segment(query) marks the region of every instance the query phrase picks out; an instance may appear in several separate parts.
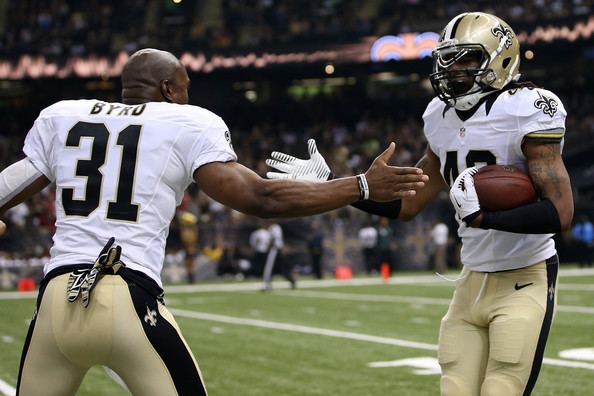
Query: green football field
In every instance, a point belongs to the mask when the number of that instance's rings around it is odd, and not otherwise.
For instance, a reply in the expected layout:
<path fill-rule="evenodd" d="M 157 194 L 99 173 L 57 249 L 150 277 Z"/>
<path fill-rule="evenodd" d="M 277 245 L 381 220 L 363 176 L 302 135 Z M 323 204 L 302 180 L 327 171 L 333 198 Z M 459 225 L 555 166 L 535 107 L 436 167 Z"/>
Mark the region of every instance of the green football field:
<path fill-rule="evenodd" d="M 276 280 L 274 292 L 264 294 L 258 290 L 260 284 L 235 282 L 166 287 L 166 299 L 198 361 L 211 396 L 245 395 L 264 396 L 344 395 L 348 396 L 435 395 L 439 393 L 439 369 L 436 358 L 436 347 L 439 323 L 453 290 L 453 284 L 425 273 L 421 274 L 398 274 L 387 284 L 376 278 L 358 278 L 352 281 L 322 281 L 300 280 L 298 290 L 288 290 L 284 281 Z M 593 394 L 594 384 L 594 270 L 562 269 L 558 291 L 559 307 L 545 354 L 545 360 L 533 395 L 568 396 Z M 33 298 L 15 298 L 16 293 L 0 293 L 0 394 L 14 395 L 20 354 L 34 302 Z M 101 367 L 96 367 L 87 374 L 78 395 L 124 395 L 129 394 Z"/>

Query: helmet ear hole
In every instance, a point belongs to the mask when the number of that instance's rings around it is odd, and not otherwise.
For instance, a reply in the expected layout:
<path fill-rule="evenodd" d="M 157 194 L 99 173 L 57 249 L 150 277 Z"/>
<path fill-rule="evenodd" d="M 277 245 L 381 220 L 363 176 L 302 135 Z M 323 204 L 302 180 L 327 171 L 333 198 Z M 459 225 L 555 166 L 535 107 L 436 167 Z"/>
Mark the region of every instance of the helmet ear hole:
<path fill-rule="evenodd" d="M 511 59 L 512 58 L 508 57 L 506 58 L 502 61 L 502 65 L 503 69 L 506 69 L 508 66 L 511 60 Z"/>

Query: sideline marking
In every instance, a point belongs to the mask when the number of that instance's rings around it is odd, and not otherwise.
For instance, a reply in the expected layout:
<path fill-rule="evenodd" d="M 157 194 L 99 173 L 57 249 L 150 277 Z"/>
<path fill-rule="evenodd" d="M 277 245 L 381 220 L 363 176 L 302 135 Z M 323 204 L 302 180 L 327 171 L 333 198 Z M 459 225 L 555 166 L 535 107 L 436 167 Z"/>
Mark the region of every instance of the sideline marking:
<path fill-rule="evenodd" d="M 274 294 L 292 297 L 301 297 L 324 298 L 342 300 L 371 301 L 378 302 L 399 302 L 415 304 L 438 305 L 449 305 L 450 299 L 426 297 L 404 296 L 393 296 L 351 293 L 299 290 L 283 291 L 289 287 L 289 284 L 275 286 Z M 190 285 L 182 286 L 170 286 L 166 292 L 167 296 L 178 293 L 185 294 L 195 292 L 222 292 L 245 291 L 259 291 L 261 287 L 261 282 L 241 284 Z M 327 288 L 337 286 L 355 286 L 384 284 L 381 279 L 371 278 L 348 280 L 319 280 L 304 281 L 300 283 L 301 287 L 322 287 Z M 594 307 L 582 306 L 558 305 L 557 312 L 573 313 L 594 315 Z M 37 297 L 37 292 L 0 292 L 0 300 L 25 299 Z M 416 276 L 405 278 L 398 278 L 397 283 L 404 284 L 419 284 L 419 278 L 423 280 L 420 283 L 426 283 L 428 276 Z M 444 281 L 436 278 L 435 283 Z M 166 297 L 166 301 L 173 301 Z"/>
<path fill-rule="evenodd" d="M 417 375 L 441 375 L 441 369 L 437 358 L 433 357 L 418 357 L 416 358 L 409 358 L 390 361 L 385 361 L 371 362 L 367 364 L 368 367 L 375 368 L 398 367 L 413 367 L 413 373 Z"/>
<path fill-rule="evenodd" d="M 319 328 L 308 326 L 246 318 L 242 318 L 216 314 L 178 309 L 173 308 L 169 308 L 170 312 L 175 315 L 182 317 L 241 325 L 245 325 L 270 329 L 289 331 L 301 333 L 319 335 L 357 340 L 387 345 L 391 345 L 419 349 L 437 351 L 437 345 L 420 342 L 409 341 L 393 338 L 369 335 L 359 333 Z"/>
<path fill-rule="evenodd" d="M 594 348 L 576 348 L 574 349 L 570 349 L 559 352 L 559 355 L 561 358 L 568 359 L 584 361 L 594 361 Z"/>
<path fill-rule="evenodd" d="M 367 294 L 319 291 L 300 290 L 284 291 L 275 291 L 274 293 L 286 297 L 297 297 L 320 298 L 340 300 L 382 302 L 408 303 L 413 304 L 440 305 L 448 306 L 451 299 L 424 297 L 402 296 L 394 296 Z M 594 307 L 558 305 L 557 312 L 562 312 L 586 314 L 594 315 Z"/>
<path fill-rule="evenodd" d="M 398 346 L 417 349 L 436 351 L 437 345 L 428 343 L 409 341 L 400 339 L 370 335 L 359 333 L 342 331 L 285 323 L 237 317 L 193 311 L 171 308 L 169 308 L 170 312 L 176 316 L 197 319 L 226 323 L 230 324 L 245 325 L 263 328 L 326 336 L 370 342 L 380 344 Z M 594 371 L 594 364 L 562 360 L 560 359 L 544 358 L 543 363 L 548 365 L 575 368 L 581 368 Z"/>
<path fill-rule="evenodd" d="M 4 394 L 6 396 L 15 396 L 16 394 L 16 389 L 11 386 L 7 383 L 1 379 L 0 380 L 0 393 Z"/>
<path fill-rule="evenodd" d="M 297 290 L 272 292 L 275 294 L 292 297 L 298 297 L 319 298 L 341 300 L 376 302 L 392 302 L 418 304 L 437 305 L 449 305 L 451 299 L 427 297 L 401 296 L 380 295 L 372 294 L 346 293 L 341 292 L 321 291 Z"/>
<path fill-rule="evenodd" d="M 559 286 L 561 290 L 583 291 L 594 291 L 594 285 L 590 284 L 568 283 L 560 283 Z"/>
<path fill-rule="evenodd" d="M 261 282 L 242 282 L 238 283 L 228 283 L 197 285 L 165 285 L 166 294 L 201 292 L 248 291 L 259 291 L 261 288 Z M 380 277 L 365 277 L 346 280 L 327 279 L 319 280 L 302 280 L 297 284 L 302 288 L 321 288 L 347 286 L 387 285 Z M 389 278 L 388 285 L 417 285 L 422 284 L 428 286 L 444 286 L 453 288 L 454 284 L 443 279 L 434 274 L 420 275 L 406 275 L 400 273 Z M 37 291 L 29 292 L 0 292 L 0 300 L 37 298 Z M 559 269 L 560 277 L 580 277 L 594 275 L 594 269 Z M 572 290 L 587 291 L 594 291 L 594 285 L 582 284 L 569 284 L 565 285 L 561 282 L 559 286 L 562 291 L 565 288 Z M 290 284 L 283 282 L 274 282 L 274 290 L 286 289 L 290 288 Z M 457 273 L 451 270 L 447 275 L 455 277 Z"/>
<path fill-rule="evenodd" d="M 376 302 L 395 302 L 415 304 L 438 305 L 448 306 L 450 299 L 425 297 L 403 296 L 393 296 L 366 294 L 333 292 L 298 290 L 287 291 L 279 290 L 273 292 L 279 296 L 298 297 L 323 298 L 341 300 L 371 301 Z M 261 283 L 249 283 L 251 284 L 205 285 L 195 285 L 172 287 L 175 291 L 171 293 L 167 290 L 167 295 L 178 293 L 184 294 L 193 292 L 228 291 L 249 291 L 261 289 Z M 573 313 L 594 315 L 594 307 L 562 305 L 557 305 L 557 312 Z M 0 300 L 24 299 L 35 298 L 37 294 L 36 292 L 0 292 Z M 345 285 L 343 280 L 337 281 L 340 286 L 383 284 L 382 280 L 368 279 L 361 279 L 365 282 L 351 282 Z M 333 285 L 328 284 L 325 286 L 316 285 L 316 287 L 332 287 Z M 176 300 L 167 298 L 166 301 L 170 303 Z M 281 289 L 288 289 L 288 285 Z"/>
<path fill-rule="evenodd" d="M 104 369 L 107 375 L 117 384 L 125 390 L 129 392 L 131 391 L 129 389 L 123 380 L 118 374 L 108 367 L 107 366 L 103 366 Z"/>

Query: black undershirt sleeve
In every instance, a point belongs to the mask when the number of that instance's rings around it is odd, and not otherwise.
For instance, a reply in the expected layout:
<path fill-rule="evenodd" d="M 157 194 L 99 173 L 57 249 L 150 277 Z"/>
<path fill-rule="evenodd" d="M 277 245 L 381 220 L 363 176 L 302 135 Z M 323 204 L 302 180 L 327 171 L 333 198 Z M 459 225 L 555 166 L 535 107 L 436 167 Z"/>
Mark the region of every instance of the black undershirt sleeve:
<path fill-rule="evenodd" d="M 527 234 L 538 234 L 559 233 L 561 230 L 560 218 L 557 210 L 550 200 L 546 199 L 540 201 L 509 210 L 492 212 L 482 211 L 483 217 L 479 228 L 488 229 L 494 229 L 507 232 Z"/>
<path fill-rule="evenodd" d="M 396 200 L 388 202 L 378 202 L 370 200 L 361 200 L 351 204 L 354 207 L 367 213 L 389 218 L 394 219 L 398 218 L 401 208 L 401 200 Z M 332 173 L 330 173 L 328 180 L 331 180 L 337 177 Z"/>
<path fill-rule="evenodd" d="M 351 204 L 354 207 L 368 213 L 380 216 L 389 218 L 393 219 L 397 219 L 401 209 L 401 200 L 397 200 L 386 202 L 378 202 L 370 200 L 362 200 Z"/>

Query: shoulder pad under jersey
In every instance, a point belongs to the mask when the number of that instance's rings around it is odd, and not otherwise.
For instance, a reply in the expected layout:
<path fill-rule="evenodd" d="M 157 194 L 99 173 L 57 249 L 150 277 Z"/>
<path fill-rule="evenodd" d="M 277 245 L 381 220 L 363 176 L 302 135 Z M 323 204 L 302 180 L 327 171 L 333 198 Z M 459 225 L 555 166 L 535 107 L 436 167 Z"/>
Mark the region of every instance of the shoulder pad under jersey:
<path fill-rule="evenodd" d="M 555 94 L 550 91 L 539 88 L 518 88 L 507 91 L 498 98 L 499 103 L 498 108 L 511 118 L 511 120 L 524 136 L 535 132 L 539 132 L 535 135 L 529 137 L 559 140 L 563 138 L 565 130 L 565 119 L 567 114 L 562 102 Z"/>

